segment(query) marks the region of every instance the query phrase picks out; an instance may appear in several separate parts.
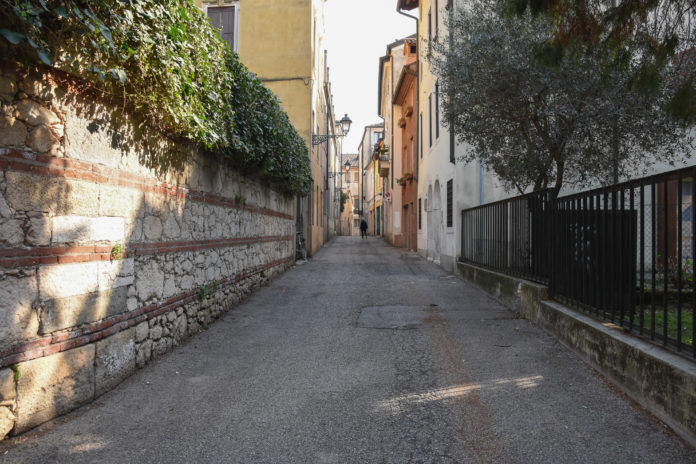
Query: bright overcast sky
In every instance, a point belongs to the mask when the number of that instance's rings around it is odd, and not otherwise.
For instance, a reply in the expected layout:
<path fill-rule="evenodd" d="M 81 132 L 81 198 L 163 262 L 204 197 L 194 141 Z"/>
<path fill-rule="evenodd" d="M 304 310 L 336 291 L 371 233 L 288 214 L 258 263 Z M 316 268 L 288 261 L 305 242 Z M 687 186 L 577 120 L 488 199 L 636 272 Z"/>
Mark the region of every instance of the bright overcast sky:
<path fill-rule="evenodd" d="M 379 58 L 386 54 L 386 45 L 416 32 L 416 21 L 396 13 L 397 0 L 328 0 L 325 7 L 326 19 L 326 34 L 325 47 L 328 51 L 328 57 L 336 117 L 340 120 L 346 112 L 353 122 L 350 132 L 343 144 L 343 153 L 357 153 L 364 126 L 382 121 L 377 112 L 377 102 Z"/>

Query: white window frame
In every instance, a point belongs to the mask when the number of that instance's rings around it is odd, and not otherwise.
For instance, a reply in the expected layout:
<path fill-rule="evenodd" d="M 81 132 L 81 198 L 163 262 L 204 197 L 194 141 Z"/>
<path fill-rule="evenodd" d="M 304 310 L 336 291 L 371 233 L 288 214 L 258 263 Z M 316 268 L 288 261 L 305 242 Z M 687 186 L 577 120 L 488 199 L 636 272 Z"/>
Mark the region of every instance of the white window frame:
<path fill-rule="evenodd" d="M 208 4 L 204 5 L 204 13 L 208 16 L 208 10 L 213 8 L 232 7 L 235 9 L 235 14 L 234 35 L 235 33 L 233 50 L 235 53 L 239 53 L 239 43 L 240 39 L 239 28 L 240 6 L 239 1 L 235 1 L 224 4 L 214 5 Z"/>

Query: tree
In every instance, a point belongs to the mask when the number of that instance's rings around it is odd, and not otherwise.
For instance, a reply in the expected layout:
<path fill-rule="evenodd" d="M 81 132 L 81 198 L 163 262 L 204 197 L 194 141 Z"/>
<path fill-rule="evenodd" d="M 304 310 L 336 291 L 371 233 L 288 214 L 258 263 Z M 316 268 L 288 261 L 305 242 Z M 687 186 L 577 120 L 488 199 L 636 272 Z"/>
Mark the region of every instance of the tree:
<path fill-rule="evenodd" d="M 479 159 L 503 181 L 505 187 L 521 192 L 551 188 L 557 193 L 564 184 L 610 183 L 615 165 L 622 176 L 640 173 L 656 161 L 672 161 L 690 154 L 693 141 L 684 125 L 677 123 L 662 109 L 675 76 L 664 71 L 662 90 L 648 95 L 629 89 L 632 68 L 601 67 L 604 58 L 597 49 L 567 54 L 552 68 L 535 59 L 534 47 L 548 39 L 548 24 L 541 19 L 504 15 L 497 4 L 480 0 L 470 3 L 470 7 L 453 12 L 448 25 L 453 33 L 445 43 L 434 42 L 430 59 L 443 91 L 444 121 L 469 148 L 460 159 L 467 162 Z"/>
<path fill-rule="evenodd" d="M 605 50 L 606 65 L 622 67 L 629 61 L 640 63 L 635 68 L 629 85 L 644 93 L 649 93 L 662 84 L 661 71 L 667 67 L 680 68 L 679 86 L 674 86 L 667 109 L 673 115 L 692 124 L 696 122 L 696 89 L 693 84 L 696 74 L 693 59 L 693 51 L 696 46 L 696 38 L 692 29 L 696 0 L 579 0 L 575 1 L 557 0 L 507 0 L 507 9 L 521 15 L 528 11 L 534 16 L 544 16 L 550 19 L 552 36 L 536 49 L 540 58 L 555 61 L 561 59 L 573 44 L 579 43 L 591 49 L 601 48 Z"/>
<path fill-rule="evenodd" d="M 340 193 L 341 197 L 340 212 L 343 213 L 345 208 L 345 204 L 349 197 L 345 192 L 341 191 Z"/>

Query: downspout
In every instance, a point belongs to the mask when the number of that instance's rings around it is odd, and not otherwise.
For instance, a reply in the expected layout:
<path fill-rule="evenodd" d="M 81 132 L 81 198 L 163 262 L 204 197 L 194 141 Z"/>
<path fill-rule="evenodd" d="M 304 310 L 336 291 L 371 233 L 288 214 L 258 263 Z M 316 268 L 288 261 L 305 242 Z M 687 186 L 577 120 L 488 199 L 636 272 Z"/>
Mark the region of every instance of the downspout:
<path fill-rule="evenodd" d="M 391 110 L 391 139 L 390 144 L 391 148 L 390 159 L 390 166 L 391 190 L 393 193 L 394 185 L 394 175 L 395 157 L 394 134 L 394 106 L 393 102 L 394 101 L 390 102 Z M 394 80 L 394 67 L 393 52 L 390 57 L 391 67 L 390 86 L 392 90 L 392 101 L 393 99 L 393 94 L 394 90 L 393 86 Z M 404 46 L 406 46 L 406 42 L 404 42 Z"/>

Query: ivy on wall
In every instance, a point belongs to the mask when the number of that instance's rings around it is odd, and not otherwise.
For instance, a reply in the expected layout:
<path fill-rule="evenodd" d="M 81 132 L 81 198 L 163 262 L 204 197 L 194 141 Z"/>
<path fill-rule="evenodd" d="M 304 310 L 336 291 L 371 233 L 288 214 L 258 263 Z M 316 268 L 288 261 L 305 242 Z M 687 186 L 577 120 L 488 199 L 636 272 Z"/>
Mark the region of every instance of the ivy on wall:
<path fill-rule="evenodd" d="M 207 17 L 189 0 L 9 0 L 0 0 L 3 13 L 0 17 L 0 51 L 3 56 L 12 56 L 27 64 L 37 63 L 63 71 L 85 80 L 107 95 L 124 102 L 131 113 L 138 116 L 148 126 L 175 137 L 193 142 L 226 158 L 237 168 L 247 173 L 262 176 L 289 193 L 304 194 L 310 190 L 310 167 L 307 147 L 283 111 L 277 98 L 255 75 L 248 70 L 211 25 Z"/>

